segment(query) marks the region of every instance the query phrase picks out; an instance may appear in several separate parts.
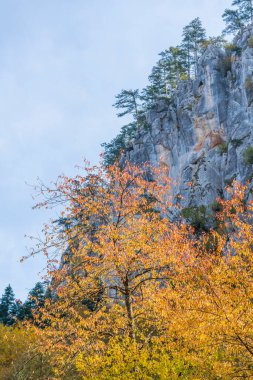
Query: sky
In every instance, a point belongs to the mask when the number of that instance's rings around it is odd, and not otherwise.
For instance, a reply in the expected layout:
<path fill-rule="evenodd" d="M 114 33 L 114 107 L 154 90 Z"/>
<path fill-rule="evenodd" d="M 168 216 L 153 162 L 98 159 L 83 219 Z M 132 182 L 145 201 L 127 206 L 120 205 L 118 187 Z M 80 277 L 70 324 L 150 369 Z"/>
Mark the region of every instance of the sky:
<path fill-rule="evenodd" d="M 76 173 L 75 165 L 81 165 L 84 157 L 92 163 L 98 163 L 102 143 L 110 141 L 119 131 L 124 120 L 117 119 L 113 108 L 114 96 L 123 89 L 144 88 L 152 67 L 158 59 L 158 53 L 172 45 L 180 44 L 182 28 L 196 17 L 200 17 L 209 36 L 219 35 L 224 27 L 221 16 L 225 8 L 230 7 L 232 0 L 46 0 L 0 0 L 0 55 L 0 208 L 0 296 L 9 282 L 13 287 L 16 297 L 24 300 L 28 292 L 40 278 L 40 274 L 44 267 L 44 260 L 41 255 L 20 263 L 20 259 L 31 246 L 31 242 L 25 235 L 39 236 L 44 223 L 51 217 L 50 211 L 34 210 L 33 187 L 39 178 L 46 183 L 53 181 L 62 173 L 72 176 Z"/>

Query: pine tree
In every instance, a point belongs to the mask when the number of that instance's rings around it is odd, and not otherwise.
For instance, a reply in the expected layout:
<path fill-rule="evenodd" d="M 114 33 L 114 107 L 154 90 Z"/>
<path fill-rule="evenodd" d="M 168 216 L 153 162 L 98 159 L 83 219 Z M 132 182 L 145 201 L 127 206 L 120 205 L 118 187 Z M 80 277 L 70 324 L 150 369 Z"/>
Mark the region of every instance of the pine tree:
<path fill-rule="evenodd" d="M 145 110 L 146 109 L 151 109 L 154 105 L 157 99 L 158 94 L 157 87 L 156 85 L 152 84 L 150 84 L 143 89 L 141 93 L 141 99 L 144 103 Z"/>
<path fill-rule="evenodd" d="M 172 90 L 176 87 L 179 80 L 184 78 L 186 74 L 186 69 L 187 65 L 185 52 L 179 47 L 171 47 L 163 51 L 159 54 L 161 58 L 153 68 L 151 74 L 149 78 L 150 85 L 143 89 L 141 94 L 141 98 L 145 103 L 144 105 L 146 109 L 152 107 L 156 100 L 158 96 L 165 95 L 170 95 Z"/>
<path fill-rule="evenodd" d="M 226 28 L 224 29 L 223 34 L 232 34 L 241 33 L 244 27 L 248 24 L 253 22 L 253 0 L 233 0 L 232 5 L 236 7 L 236 9 L 225 9 L 224 13 L 223 13 L 222 17 L 226 25 Z"/>
<path fill-rule="evenodd" d="M 134 137 L 137 129 L 136 127 L 136 123 L 134 121 L 133 123 L 129 123 L 129 124 L 122 127 L 120 132 L 111 142 L 102 144 L 102 147 L 104 147 L 104 165 L 107 166 L 112 165 L 116 160 L 120 158 L 121 153 L 127 149 L 130 142 Z"/>
<path fill-rule="evenodd" d="M 181 48 L 177 46 L 178 47 L 171 47 L 163 52 L 159 53 L 162 57 L 162 59 L 166 60 L 168 69 L 167 76 L 167 80 L 170 85 L 171 88 L 176 88 L 177 84 L 180 79 L 184 79 L 187 72 L 187 57 L 184 50 Z"/>
<path fill-rule="evenodd" d="M 0 322 L 4 324 L 5 325 L 10 325 L 14 324 L 15 320 L 15 317 L 17 312 L 15 298 L 14 293 L 12 288 L 9 284 L 5 289 L 4 293 L 1 298 L 0 303 Z"/>
<path fill-rule="evenodd" d="M 136 121 L 138 119 L 139 109 L 140 108 L 139 101 L 140 97 L 138 88 L 135 90 L 123 90 L 117 95 L 116 96 L 116 102 L 112 105 L 117 109 L 121 111 L 117 113 L 117 117 L 122 117 L 128 114 L 133 116 Z"/>
<path fill-rule="evenodd" d="M 253 0 L 235 0 L 232 2 L 232 6 L 237 6 L 241 19 L 247 24 L 252 22 L 253 20 Z"/>
<path fill-rule="evenodd" d="M 218 36 L 216 37 L 210 37 L 204 41 L 201 45 L 202 48 L 205 49 L 210 45 L 220 48 L 224 47 L 224 46 L 227 42 L 225 38 L 222 36 Z"/>
<path fill-rule="evenodd" d="M 206 38 L 206 32 L 202 25 L 200 18 L 196 18 L 190 22 L 183 30 L 183 39 L 181 47 L 182 47 L 184 51 L 187 58 L 187 65 L 188 79 L 191 75 L 191 70 L 192 64 L 194 67 L 194 73 L 196 78 L 197 72 L 197 63 L 199 56 L 201 44 Z"/>
<path fill-rule="evenodd" d="M 24 302 L 23 307 L 22 319 L 33 319 L 33 313 L 39 308 L 43 307 L 45 300 L 45 289 L 42 283 L 41 282 L 37 282 L 33 289 L 29 292 L 28 299 Z"/>
<path fill-rule="evenodd" d="M 223 31 L 223 34 L 235 34 L 239 32 L 241 33 L 245 25 L 244 21 L 240 14 L 240 13 L 238 10 L 226 9 L 223 14 L 222 17 L 226 25 L 226 27 Z"/>

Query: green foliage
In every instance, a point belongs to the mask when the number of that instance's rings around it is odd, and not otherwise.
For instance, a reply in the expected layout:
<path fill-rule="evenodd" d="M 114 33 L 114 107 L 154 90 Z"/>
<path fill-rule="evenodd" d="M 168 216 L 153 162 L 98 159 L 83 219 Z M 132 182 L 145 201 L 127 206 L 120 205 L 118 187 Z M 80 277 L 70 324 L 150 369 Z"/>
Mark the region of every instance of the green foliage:
<path fill-rule="evenodd" d="M 191 76 L 191 69 L 193 68 L 195 78 L 196 77 L 197 63 L 199 56 L 201 52 L 201 46 L 206 39 L 206 32 L 202 25 L 201 20 L 198 18 L 193 19 L 188 25 L 184 27 L 183 32 L 183 38 L 181 46 L 184 51 L 186 55 L 188 78 L 192 77 Z"/>
<path fill-rule="evenodd" d="M 253 91 L 253 82 L 252 77 L 247 77 L 245 80 L 244 85 L 246 90 L 251 91 Z"/>
<path fill-rule="evenodd" d="M 221 203 L 216 200 L 212 203 L 211 208 L 213 212 L 221 212 L 223 209 Z"/>
<path fill-rule="evenodd" d="M 250 37 L 248 40 L 248 46 L 251 48 L 253 48 L 253 37 Z"/>
<path fill-rule="evenodd" d="M 216 37 L 210 37 L 201 42 L 201 47 L 204 49 L 211 45 L 217 47 L 217 48 L 221 48 L 224 47 L 227 42 L 224 38 L 223 36 L 218 36 Z"/>
<path fill-rule="evenodd" d="M 116 96 L 116 101 L 114 105 L 113 106 L 117 109 L 121 111 L 117 113 L 117 117 L 122 117 L 128 114 L 133 115 L 136 120 L 138 116 L 139 106 L 138 102 L 140 98 L 138 89 L 135 90 L 123 90 L 117 95 Z"/>
<path fill-rule="evenodd" d="M 223 15 L 222 16 L 226 24 L 226 27 L 223 32 L 225 34 L 235 34 L 240 31 L 240 34 L 245 26 L 253 21 L 253 4 L 252 0 L 234 0 L 231 5 L 237 7 L 234 9 L 227 9 L 225 10 Z"/>
<path fill-rule="evenodd" d="M 233 139 L 232 141 L 231 139 L 231 144 L 232 144 L 234 148 L 236 148 L 243 144 L 243 139 Z"/>
<path fill-rule="evenodd" d="M 237 45 L 232 43 L 227 43 L 229 44 L 225 44 L 224 47 L 228 54 L 230 54 L 234 52 L 239 56 L 241 55 L 242 49 L 238 46 Z"/>
<path fill-rule="evenodd" d="M 182 215 L 191 226 L 195 229 L 196 233 L 200 233 L 208 230 L 207 225 L 209 216 L 207 210 L 206 206 L 202 205 L 198 207 L 188 207 L 183 209 L 182 211 Z"/>
<path fill-rule="evenodd" d="M 242 30 L 245 25 L 239 11 L 237 10 L 226 9 L 223 14 L 222 17 L 226 25 L 226 27 L 223 31 L 224 34 L 235 34 L 238 32 L 242 32 Z"/>
<path fill-rule="evenodd" d="M 33 315 L 36 310 L 44 306 L 45 298 L 45 288 L 41 282 L 37 282 L 33 289 L 29 292 L 27 300 L 24 303 L 20 313 L 19 318 L 21 320 L 26 319 L 33 320 L 34 316 Z"/>
<path fill-rule="evenodd" d="M 226 142 L 223 143 L 219 145 L 219 150 L 221 154 L 226 154 L 228 151 L 228 143 Z"/>
<path fill-rule="evenodd" d="M 253 147 L 251 146 L 250 146 L 246 148 L 243 155 L 245 164 L 248 165 L 252 165 L 253 163 Z"/>
<path fill-rule="evenodd" d="M 15 300 L 14 293 L 10 285 L 8 285 L 5 290 L 4 293 L 1 298 L 0 303 L 0 322 L 4 324 L 5 325 L 10 325 L 14 324 L 16 315 L 17 314 L 18 304 Z"/>
<path fill-rule="evenodd" d="M 0 305 L 0 322 L 4 325 L 10 326 L 14 324 L 18 321 L 29 320 L 33 320 L 33 315 L 35 311 L 44 305 L 45 297 L 45 286 L 40 282 L 38 282 L 33 289 L 29 292 L 27 300 L 23 303 L 19 300 L 15 300 L 14 292 L 9 284 L 3 294 L 1 298 Z"/>
<path fill-rule="evenodd" d="M 231 187 L 236 177 L 236 175 L 233 175 L 233 176 L 225 180 L 225 183 L 226 185 Z"/>
<path fill-rule="evenodd" d="M 135 136 L 137 129 L 136 123 L 130 123 L 122 128 L 119 134 L 109 143 L 103 143 L 102 145 L 104 148 L 104 162 L 105 166 L 108 166 L 113 164 L 116 160 L 120 158 L 121 154 L 127 150 L 130 142 Z"/>
<path fill-rule="evenodd" d="M 222 72 L 225 77 L 230 70 L 231 72 L 232 66 L 232 59 L 231 55 L 227 55 L 220 59 L 220 60 L 218 64 L 218 69 Z"/>
<path fill-rule="evenodd" d="M 153 68 L 149 79 L 150 84 L 142 90 L 141 97 L 145 104 L 143 108 L 152 108 L 152 106 L 157 99 L 164 95 L 166 96 L 170 96 L 172 91 L 176 87 L 179 80 L 184 78 L 187 74 L 186 67 L 186 56 L 185 52 L 182 48 L 178 47 L 171 47 L 163 51 L 159 54 L 161 58 L 159 60 Z"/>
<path fill-rule="evenodd" d="M 253 4 L 252 0 L 233 0 L 232 5 L 233 6 L 237 6 L 238 11 L 242 20 L 247 24 L 253 21 Z"/>

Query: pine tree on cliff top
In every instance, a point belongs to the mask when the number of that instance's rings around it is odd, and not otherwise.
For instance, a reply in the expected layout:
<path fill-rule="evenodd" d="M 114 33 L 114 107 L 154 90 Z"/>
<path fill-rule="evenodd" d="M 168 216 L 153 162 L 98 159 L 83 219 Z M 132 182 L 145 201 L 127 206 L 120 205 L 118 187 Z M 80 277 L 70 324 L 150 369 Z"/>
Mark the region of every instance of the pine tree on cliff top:
<path fill-rule="evenodd" d="M 245 23 L 247 24 L 252 22 L 253 20 L 253 0 L 234 0 L 232 3 L 233 6 L 237 6 L 240 16 Z"/>
<path fill-rule="evenodd" d="M 222 17 L 226 25 L 226 27 L 223 32 L 225 34 L 235 34 L 239 32 L 241 33 L 244 27 L 248 24 L 253 22 L 253 0 L 234 0 L 231 5 L 237 7 L 234 9 L 226 9 L 223 14 Z"/>
<path fill-rule="evenodd" d="M 188 79 L 191 75 L 191 69 L 193 65 L 194 70 L 194 74 L 196 78 L 197 72 L 197 63 L 201 50 L 201 44 L 205 41 L 206 37 L 206 32 L 202 25 L 201 20 L 198 18 L 193 19 L 188 25 L 184 27 L 183 32 L 183 40 L 181 45 L 185 52 L 187 59 L 187 65 Z"/>

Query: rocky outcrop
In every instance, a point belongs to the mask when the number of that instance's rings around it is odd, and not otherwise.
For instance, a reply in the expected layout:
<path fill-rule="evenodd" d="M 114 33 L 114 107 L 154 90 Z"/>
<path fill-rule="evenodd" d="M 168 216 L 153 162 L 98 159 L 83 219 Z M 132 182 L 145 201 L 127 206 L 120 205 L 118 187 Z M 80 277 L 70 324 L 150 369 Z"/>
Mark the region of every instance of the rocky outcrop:
<path fill-rule="evenodd" d="M 253 146 L 253 50 L 252 45 L 249 41 L 253 34 L 253 26 L 247 28 L 241 37 L 237 37 L 234 42 L 236 46 L 229 53 L 223 49 L 213 46 L 209 46 L 199 61 L 197 80 L 181 81 L 171 100 L 160 100 L 152 110 L 148 111 L 146 116 L 148 127 L 141 129 L 129 147 L 127 154 L 129 160 L 140 164 L 148 160 L 154 164 L 160 163 L 168 168 L 168 175 L 173 179 L 173 196 L 182 195 L 182 206 L 196 206 L 203 205 L 210 206 L 218 196 L 223 196 L 226 185 L 231 183 L 233 179 L 243 182 L 252 179 L 253 167 L 249 157 L 248 161 L 246 155 L 251 153 L 249 147 Z"/>

